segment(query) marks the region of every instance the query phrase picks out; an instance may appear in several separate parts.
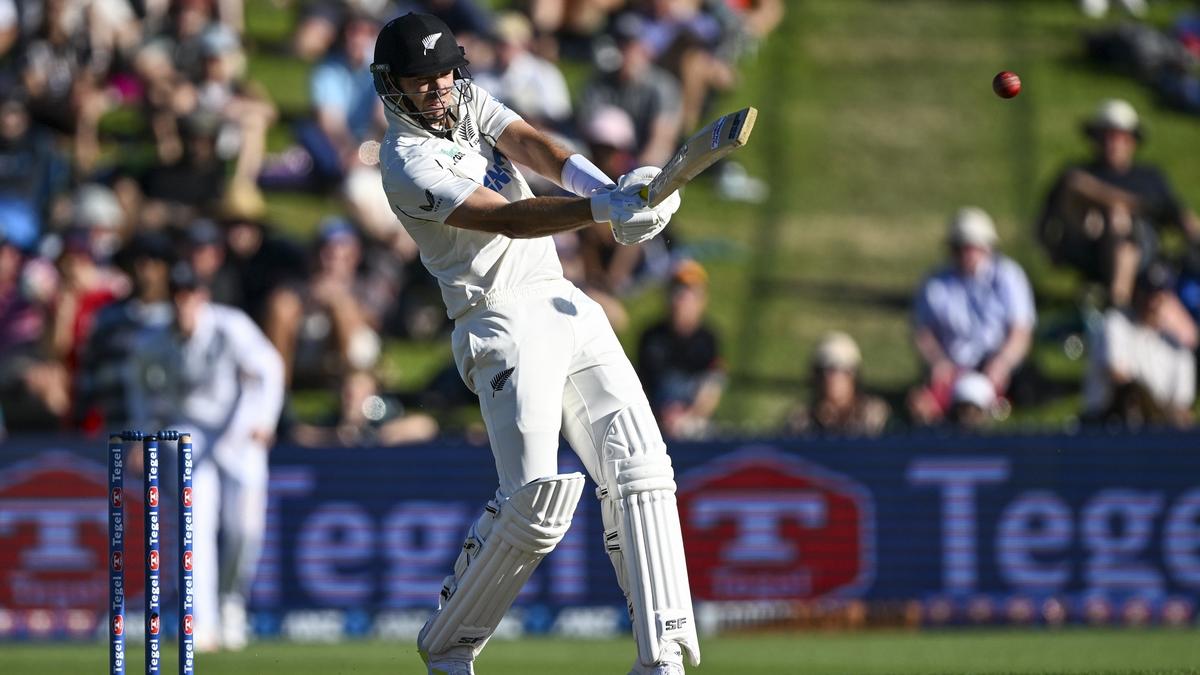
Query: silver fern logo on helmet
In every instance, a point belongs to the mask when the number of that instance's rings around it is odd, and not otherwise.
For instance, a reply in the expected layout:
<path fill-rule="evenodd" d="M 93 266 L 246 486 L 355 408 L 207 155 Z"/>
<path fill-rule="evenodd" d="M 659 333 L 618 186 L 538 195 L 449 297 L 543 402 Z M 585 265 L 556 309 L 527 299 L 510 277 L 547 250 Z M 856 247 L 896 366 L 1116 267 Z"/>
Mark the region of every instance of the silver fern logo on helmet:
<path fill-rule="evenodd" d="M 434 49 L 437 42 L 443 33 L 435 33 L 425 36 L 421 41 L 424 48 L 423 55 L 427 55 L 430 50 Z"/>

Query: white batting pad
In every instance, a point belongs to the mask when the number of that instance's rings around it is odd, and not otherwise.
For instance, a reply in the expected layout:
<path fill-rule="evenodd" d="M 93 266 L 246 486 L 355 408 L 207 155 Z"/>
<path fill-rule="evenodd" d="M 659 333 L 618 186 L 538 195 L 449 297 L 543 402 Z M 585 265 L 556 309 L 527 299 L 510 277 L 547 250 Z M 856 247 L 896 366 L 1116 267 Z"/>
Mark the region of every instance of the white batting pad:
<path fill-rule="evenodd" d="M 584 484 L 584 476 L 578 472 L 539 479 L 524 485 L 502 503 L 490 502 L 485 512 L 472 528 L 455 565 L 455 574 L 446 580 L 439 609 L 422 630 L 418 642 L 422 655 L 426 658 L 447 653 L 451 650 L 469 651 L 472 658 L 479 653 L 538 564 L 558 543 L 568 530 Z"/>
<path fill-rule="evenodd" d="M 615 416 L 606 438 L 605 485 L 599 491 L 603 505 L 606 529 L 616 529 L 615 543 L 611 532 L 606 532 L 607 545 L 630 605 L 640 664 L 649 665 L 667 659 L 670 643 L 676 643 L 687 651 L 693 665 L 699 665 L 700 655 L 675 495 L 676 487 L 669 457 L 649 411 L 640 414 L 632 408 Z"/>

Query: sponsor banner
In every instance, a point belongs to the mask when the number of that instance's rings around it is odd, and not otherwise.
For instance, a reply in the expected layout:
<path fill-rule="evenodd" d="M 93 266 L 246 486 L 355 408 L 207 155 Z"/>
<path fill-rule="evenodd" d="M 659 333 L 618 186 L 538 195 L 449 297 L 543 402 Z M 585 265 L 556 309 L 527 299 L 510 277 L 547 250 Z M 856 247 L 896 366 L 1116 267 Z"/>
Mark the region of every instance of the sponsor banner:
<path fill-rule="evenodd" d="M 998 622 L 1191 623 L 1200 582 L 1200 434 L 1143 435 L 907 436 L 875 440 L 801 440 L 675 444 L 671 447 L 692 586 L 701 624 L 790 620 L 820 611 L 866 616 L 885 610 L 909 622 L 941 624 Z M 339 636 L 408 634 L 432 608 L 469 527 L 495 489 L 494 465 L 487 446 L 448 442 L 386 449 L 322 450 L 280 446 L 273 451 L 263 556 L 251 594 L 254 628 L 264 634 L 310 639 Z M 20 436 L 0 446 L 0 638 L 104 632 L 105 613 L 108 564 L 124 566 L 129 611 L 142 609 L 143 567 L 107 559 L 105 443 Z M 627 629 L 622 599 L 604 548 L 598 503 L 587 490 L 568 534 L 520 594 L 514 631 L 594 634 Z M 123 497 L 127 527 L 125 560 L 142 560 L 142 486 L 130 475 Z M 164 610 L 175 607 L 172 526 L 163 532 Z M 162 480 L 163 504 L 170 506 L 175 480 L 167 457 Z M 560 471 L 583 470 L 576 456 L 564 449 Z"/>

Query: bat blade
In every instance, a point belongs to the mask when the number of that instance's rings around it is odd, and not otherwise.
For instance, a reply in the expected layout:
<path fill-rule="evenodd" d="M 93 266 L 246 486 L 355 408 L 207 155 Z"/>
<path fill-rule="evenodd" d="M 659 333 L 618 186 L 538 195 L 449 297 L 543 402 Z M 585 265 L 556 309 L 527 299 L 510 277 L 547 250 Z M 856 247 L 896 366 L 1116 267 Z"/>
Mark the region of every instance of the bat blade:
<path fill-rule="evenodd" d="M 753 106 L 722 116 L 700 130 L 685 142 L 655 178 L 640 193 L 651 206 L 656 206 L 672 193 L 684 185 L 706 169 L 748 141 L 756 121 L 757 111 Z"/>

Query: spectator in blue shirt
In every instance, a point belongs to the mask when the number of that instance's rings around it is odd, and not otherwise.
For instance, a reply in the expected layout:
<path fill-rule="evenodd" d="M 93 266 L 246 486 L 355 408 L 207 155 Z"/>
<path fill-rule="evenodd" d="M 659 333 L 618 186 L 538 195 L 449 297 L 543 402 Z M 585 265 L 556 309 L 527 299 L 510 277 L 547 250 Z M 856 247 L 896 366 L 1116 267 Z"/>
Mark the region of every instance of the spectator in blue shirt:
<path fill-rule="evenodd" d="M 986 376 L 1001 397 L 1006 393 L 1014 373 L 1029 353 L 1036 313 L 1032 291 L 1025 273 L 1017 263 L 993 250 L 998 238 L 992 220 L 982 209 L 968 207 L 958 211 L 951 220 L 947 240 L 951 253 L 951 263 L 931 274 L 921 285 L 914 300 L 914 342 L 928 372 L 928 381 L 909 393 L 909 410 L 915 422 L 926 424 L 939 422 L 951 406 L 954 382 L 965 372 L 978 372 Z"/>
<path fill-rule="evenodd" d="M 312 157 L 314 178 L 329 186 L 336 186 L 358 161 L 358 148 L 363 141 L 373 137 L 372 132 L 376 124 L 383 126 L 382 111 L 369 70 L 375 39 L 379 26 L 373 19 L 362 15 L 351 15 L 345 22 L 339 43 L 324 60 L 313 69 L 310 79 L 310 99 L 313 106 L 314 119 L 297 129 L 298 140 Z"/>

